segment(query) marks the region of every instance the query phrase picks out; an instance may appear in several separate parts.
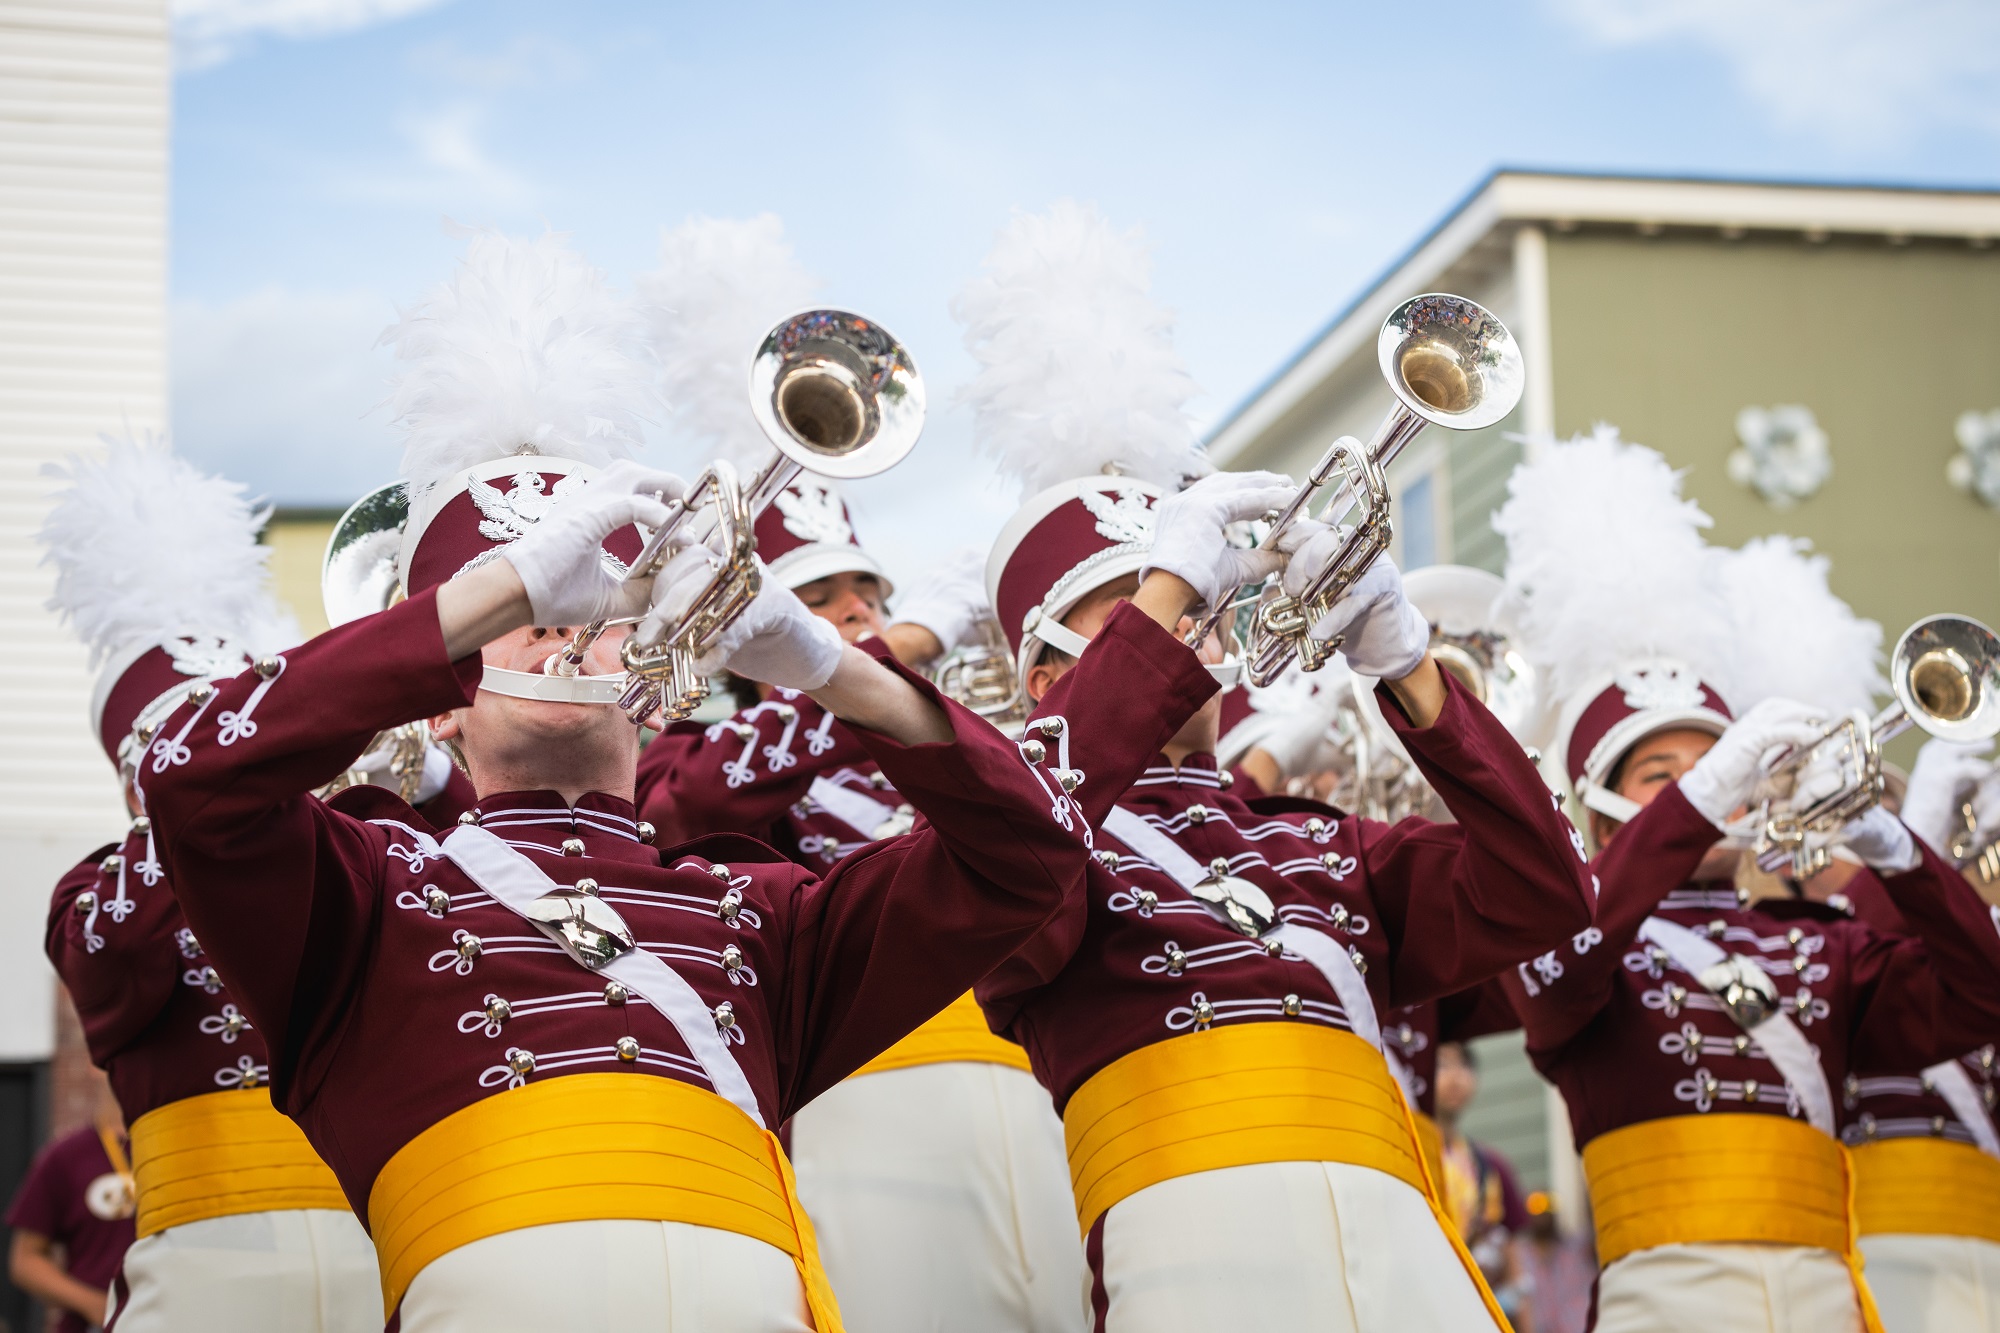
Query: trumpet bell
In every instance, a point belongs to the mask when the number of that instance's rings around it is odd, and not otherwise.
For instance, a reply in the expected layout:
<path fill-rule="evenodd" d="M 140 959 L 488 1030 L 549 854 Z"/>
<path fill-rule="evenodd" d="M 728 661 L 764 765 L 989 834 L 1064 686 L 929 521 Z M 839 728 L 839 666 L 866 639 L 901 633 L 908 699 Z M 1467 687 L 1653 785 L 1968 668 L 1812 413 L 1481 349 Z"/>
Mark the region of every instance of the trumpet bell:
<path fill-rule="evenodd" d="M 923 380 L 906 350 L 883 327 L 856 313 L 817 308 L 797 314 L 776 325 L 762 338 L 749 370 L 751 410 L 767 437 L 790 461 L 823 476 L 842 480 L 871 476 L 897 463 L 913 449 L 925 421 L 926 401 Z"/>
<path fill-rule="evenodd" d="M 1896 697 L 1911 720 L 1931 735 L 1954 741 L 1980 741 L 2000 734 L 2000 637 L 1976 619 L 1941 614 L 1916 622 L 1898 641 L 1890 662 L 1890 678 Z"/>
<path fill-rule="evenodd" d="M 1521 350 L 1506 326 L 1478 303 L 1450 294 L 1428 293 L 1404 301 L 1386 319 L 1378 335 L 1378 362 L 1394 394 L 1409 410 L 1429 423 L 1456 430 L 1474 430 L 1494 425 L 1511 413 L 1522 395 L 1525 381 Z"/>
<path fill-rule="evenodd" d="M 322 600 L 329 625 L 338 626 L 387 608 L 402 597 L 397 558 L 410 508 L 406 484 L 399 481 L 375 489 L 357 500 L 337 521 L 322 562 Z"/>

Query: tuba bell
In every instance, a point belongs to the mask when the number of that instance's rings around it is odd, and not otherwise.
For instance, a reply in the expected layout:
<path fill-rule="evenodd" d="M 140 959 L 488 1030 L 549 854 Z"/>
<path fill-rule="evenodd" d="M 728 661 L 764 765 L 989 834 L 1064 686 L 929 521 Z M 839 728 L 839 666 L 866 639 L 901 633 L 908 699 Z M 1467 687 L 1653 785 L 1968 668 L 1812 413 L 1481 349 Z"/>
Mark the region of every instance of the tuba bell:
<path fill-rule="evenodd" d="M 727 460 L 714 461 L 670 507 L 671 515 L 649 538 L 626 578 L 652 578 L 678 546 L 705 541 L 718 559 L 716 571 L 676 622 L 648 642 L 629 637 L 620 649 L 629 682 L 618 704 L 637 725 L 660 711 L 671 722 L 689 716 L 710 691 L 696 665 L 761 590 L 755 555 L 754 519 L 805 469 L 836 480 L 873 476 L 907 457 L 921 433 L 925 415 L 924 382 L 908 352 L 880 325 L 853 312 L 816 308 L 783 320 L 760 339 L 749 370 L 750 408 L 775 453 L 755 474 L 744 480 Z M 607 621 L 587 626 L 546 667 L 552 674 L 575 675 Z"/>
<path fill-rule="evenodd" d="M 1828 864 L 1830 841 L 1843 825 L 1880 801 L 1886 787 L 1881 748 L 1914 725 L 1936 738 L 1973 742 L 2000 735 L 2000 639 L 1984 624 L 1966 617 L 1939 615 L 1919 620 L 1901 635 L 1891 656 L 1889 675 L 1895 700 L 1874 717 L 1858 708 L 1827 729 L 1814 744 L 1778 757 L 1767 769 L 1753 850 L 1758 867 L 1773 874 L 1787 868 L 1799 880 L 1809 877 Z M 1832 791 L 1800 801 L 1797 784 L 1809 766 L 1832 764 L 1840 782 Z"/>
<path fill-rule="evenodd" d="M 396 560 L 409 512 L 407 485 L 399 481 L 382 486 L 358 499 L 337 521 L 322 561 L 322 601 L 329 624 L 335 627 L 388 608 L 404 597 Z M 369 744 L 369 754 L 390 746 L 390 771 L 401 799 L 409 803 L 420 787 L 429 737 L 423 723 L 409 723 L 378 734 Z M 352 767 L 316 792 L 322 798 L 369 780 L 364 770 Z"/>
<path fill-rule="evenodd" d="M 970 710 L 1009 736 L 1017 737 L 1028 716 L 1030 705 L 1016 678 L 1013 656 L 997 619 L 987 616 L 979 622 L 975 637 L 948 652 L 936 665 L 931 677 L 941 693 Z"/>

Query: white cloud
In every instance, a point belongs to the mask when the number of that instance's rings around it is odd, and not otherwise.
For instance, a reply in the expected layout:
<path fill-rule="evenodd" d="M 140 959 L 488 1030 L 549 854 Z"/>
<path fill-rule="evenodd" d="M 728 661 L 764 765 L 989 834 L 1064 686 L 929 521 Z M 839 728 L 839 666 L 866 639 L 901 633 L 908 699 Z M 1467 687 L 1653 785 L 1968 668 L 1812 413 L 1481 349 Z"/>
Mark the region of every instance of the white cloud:
<path fill-rule="evenodd" d="M 1617 47 L 1680 40 L 1707 47 L 1727 63 L 1740 87 L 1788 130 L 1818 135 L 1834 142 L 1879 146 L 1928 130 L 1965 128 L 2000 134 L 2000 6 L 1989 0 L 1546 0 L 1551 9 L 1597 41 Z"/>
<path fill-rule="evenodd" d="M 397 165 L 359 169 L 329 177 L 329 189 L 343 198 L 440 210 L 447 213 L 524 207 L 535 194 L 528 180 L 493 157 L 483 142 L 489 111 L 483 103 L 457 102 L 438 108 L 405 114 L 397 121 L 397 129 L 407 146 L 409 160 Z"/>
<path fill-rule="evenodd" d="M 280 502 L 340 504 L 393 476 L 399 450 L 379 405 L 386 398 L 391 361 L 374 343 L 396 314 L 388 298 L 365 292 L 300 292 L 270 286 L 221 305 L 177 301 L 173 313 L 172 374 L 174 437 L 186 455 Z"/>
<path fill-rule="evenodd" d="M 179 63 L 183 69 L 201 69 L 221 64 L 247 48 L 260 34 L 295 39 L 329 36 L 395 21 L 441 5 L 449 0 L 172 0 L 171 7 Z"/>

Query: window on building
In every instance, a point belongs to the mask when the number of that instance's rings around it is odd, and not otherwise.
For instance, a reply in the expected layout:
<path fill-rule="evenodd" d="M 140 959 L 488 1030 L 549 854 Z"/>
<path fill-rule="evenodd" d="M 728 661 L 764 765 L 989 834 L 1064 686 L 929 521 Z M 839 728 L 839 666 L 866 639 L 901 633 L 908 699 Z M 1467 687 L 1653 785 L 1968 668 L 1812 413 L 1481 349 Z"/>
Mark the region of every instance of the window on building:
<path fill-rule="evenodd" d="M 1426 471 L 1412 480 L 1403 488 L 1395 517 L 1399 562 L 1407 570 L 1438 563 L 1438 554 L 1435 476 Z"/>

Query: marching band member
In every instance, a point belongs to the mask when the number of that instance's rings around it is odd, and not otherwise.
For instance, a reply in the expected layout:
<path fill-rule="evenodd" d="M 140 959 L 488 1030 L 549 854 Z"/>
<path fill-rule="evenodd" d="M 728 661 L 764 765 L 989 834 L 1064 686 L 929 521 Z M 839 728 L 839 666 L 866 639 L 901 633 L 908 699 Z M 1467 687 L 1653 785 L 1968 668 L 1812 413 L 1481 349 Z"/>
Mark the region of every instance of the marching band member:
<path fill-rule="evenodd" d="M 1972 890 L 1879 805 L 1848 825 L 1843 838 L 1909 920 L 1913 935 L 1895 940 L 1807 899 L 1753 902 L 1731 882 L 1738 854 L 1716 846 L 1733 815 L 1758 791 L 1766 756 L 1811 745 L 1822 734 L 1821 710 L 1774 695 L 1773 683 L 1801 684 L 1822 705 L 1865 702 L 1875 683 L 1880 629 L 1855 617 L 1826 590 L 1825 561 L 1809 560 L 1783 538 L 1729 554 L 1706 550 L 1699 531 L 1708 518 L 1678 494 L 1678 478 L 1659 457 L 1602 429 L 1518 469 L 1494 525 L 1509 540 L 1508 577 L 1523 651 L 1553 669 L 1556 696 L 1566 701 L 1552 754 L 1590 814 L 1598 898 L 1595 924 L 1503 977 L 1537 1067 L 1565 1096 L 1591 1192 L 1601 1264 L 1595 1327 L 1602 1332 L 1879 1328 L 1855 1252 L 1835 1089 L 1855 1066 L 1918 1067 L 1967 1045 L 2000 1014 L 2000 941 Z M 1758 704 L 1734 720 L 1713 682 L 1723 679 Z"/>
<path fill-rule="evenodd" d="M 382 1309 L 374 1252 L 333 1176 L 294 1124 L 272 1108 L 266 1035 L 249 1017 L 175 899 L 147 804 L 149 789 L 171 765 L 181 742 L 164 721 L 188 698 L 206 699 L 261 646 L 292 641 L 265 589 L 265 549 L 256 538 L 266 514 L 252 511 L 236 485 L 201 475 L 161 444 L 113 440 L 103 459 L 72 459 L 63 491 L 41 535 L 58 572 L 54 602 L 103 664 L 93 699 L 93 727 L 121 779 L 134 820 L 122 841 L 94 852 L 59 882 L 51 902 L 45 949 L 77 1006 L 92 1059 L 108 1073 L 130 1131 L 138 1236 L 113 1287 L 113 1327 L 125 1333 L 165 1330 L 293 1330 L 362 1333 L 381 1327 Z"/>
<path fill-rule="evenodd" d="M 654 580 L 627 581 L 603 553 L 637 554 L 635 524 L 661 525 L 682 483 L 616 458 L 638 433 L 616 306 L 598 275 L 551 236 L 530 244 L 479 234 L 456 280 L 409 314 L 395 336 L 411 365 L 397 391 L 413 503 L 400 561 L 408 600 L 259 663 L 166 719 L 176 758 L 149 788 L 159 848 L 192 924 L 270 1045 L 274 1094 L 325 1156 L 377 1243 L 386 1306 L 403 1332 L 654 1328 L 837 1331 L 841 1324 L 773 1127 L 934 1013 L 1029 937 L 1080 886 L 1082 831 L 1056 822 L 1040 768 L 912 675 L 848 645 L 771 578 L 699 665 L 802 691 L 846 722 L 928 823 L 814 876 L 740 836 L 655 848 L 632 808 L 639 740 L 602 677 L 624 636 L 616 628 L 592 644 L 580 677 L 543 674 L 573 626 L 640 616 L 642 636 L 677 617 L 709 581 L 711 552 L 685 548 Z M 306 797 L 382 729 L 422 718 L 459 751 L 480 799 L 446 838 L 432 838 L 407 821 L 353 819 Z M 1102 686 L 1088 705 L 1091 764 L 1128 782 L 1212 688 L 1193 664 L 1174 664 L 1156 691 Z M 1149 621 L 1106 659 L 1111 672 L 1130 676 Z"/>
<path fill-rule="evenodd" d="M 989 589 L 1036 710 L 1025 743 L 1055 758 L 1062 795 L 1096 840 L 1086 894 L 976 988 L 992 1024 L 1021 1043 L 1064 1115 L 1077 1215 L 1091 1264 L 1093 1326 L 1099 1330 L 1455 1330 L 1504 1324 L 1441 1216 L 1402 1097 L 1382 1053 L 1379 1014 L 1394 1005 L 1456 991 L 1589 924 L 1589 898 L 1573 837 L 1518 744 L 1429 658 L 1426 630 L 1387 559 L 1377 562 L 1317 633 L 1343 633 L 1351 666 L 1380 678 L 1391 723 L 1461 823 L 1378 825 L 1296 798 L 1243 802 L 1215 768 L 1217 708 L 1202 708 L 1130 786 L 1078 760 L 1095 658 L 1119 644 L 1137 617 L 1125 602 L 1171 572 L 1189 584 L 1188 613 L 1272 572 L 1273 553 L 1230 548 L 1217 529 L 1281 506 L 1293 488 L 1269 474 L 1214 474 L 1173 495 L 1170 482 L 1192 470 L 1182 374 L 1160 344 L 1105 333 L 1122 308 L 1152 337 L 1165 326 L 1144 295 L 1144 254 L 1091 211 L 1061 204 L 1049 215 L 1017 218 L 962 305 L 984 370 L 972 390 L 982 437 L 1036 492 L 1006 525 L 989 564 Z M 1306 524 L 1286 580 L 1314 576 L 1337 541 Z M 1147 661 L 1165 673 L 1219 651 L 1158 634 Z M 1068 470 L 1109 463 L 1116 471 L 1078 478 Z"/>
<path fill-rule="evenodd" d="M 1070 1218 L 1061 1126 L 1019 1047 L 990 1033 L 970 991 L 792 1116 L 788 1147 L 829 1280 L 851 1325 L 879 1333 L 1071 1333 L 1082 1328 L 1083 1255 Z M 638 811 L 673 841 L 724 831 L 760 838 L 818 875 L 913 826 L 915 813 L 860 736 L 803 692 L 768 690 L 724 721 L 674 723 L 644 750 L 638 769 Z M 669 400 L 694 449 L 750 466 L 771 448 L 742 405 L 740 356 L 774 320 L 805 306 L 811 287 L 769 216 L 742 223 L 700 220 L 662 236 L 662 268 L 640 281 Z M 911 666 L 943 652 L 983 613 L 983 551 L 969 573 L 947 561 L 893 629 L 885 619 L 891 581 L 859 541 L 844 499 L 808 473 L 788 487 L 756 521 L 757 548 L 770 574 L 850 643 L 883 644 Z"/>
<path fill-rule="evenodd" d="M 1855 1070 L 1843 1081 L 1843 1140 L 1852 1148 L 1858 1240 L 1886 1333 L 2000 1333 L 2000 1127 L 1996 1126 L 1995 1044 L 1990 1040 L 1968 1052 L 1917 1071 Z M 1987 748 L 1934 738 L 1921 749 L 1900 811 L 1906 825 L 1942 856 L 1955 839 L 1990 821 L 1975 817 L 1990 801 L 1994 764 L 1979 753 Z M 1860 919 L 1881 933 L 1908 937 L 1913 931 L 1879 882 L 1839 863 L 1819 878 L 1841 878 L 1838 888 Z M 1969 803 L 1976 812 L 1969 829 L 1960 811 Z"/>

